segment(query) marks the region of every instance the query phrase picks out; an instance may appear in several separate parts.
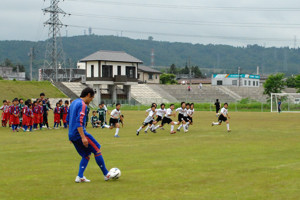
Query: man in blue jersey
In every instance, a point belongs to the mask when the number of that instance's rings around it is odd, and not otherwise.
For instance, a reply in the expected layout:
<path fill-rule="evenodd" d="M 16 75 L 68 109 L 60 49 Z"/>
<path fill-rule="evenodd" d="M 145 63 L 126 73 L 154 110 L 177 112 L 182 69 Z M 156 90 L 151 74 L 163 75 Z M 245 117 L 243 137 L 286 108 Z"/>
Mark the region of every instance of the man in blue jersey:
<path fill-rule="evenodd" d="M 73 144 L 79 154 L 82 158 L 81 162 L 80 162 L 78 175 L 75 180 L 76 183 L 85 182 L 90 182 L 83 174 L 88 164 L 90 157 L 91 153 L 93 153 L 96 161 L 103 173 L 105 182 L 110 179 L 113 178 L 110 173 L 106 168 L 102 154 L 100 150 L 101 146 L 93 137 L 91 134 L 87 133 L 85 127 L 87 106 L 93 99 L 95 94 L 92 88 L 85 88 L 82 92 L 80 98 L 74 100 L 70 106 L 69 111 L 67 118 L 67 122 L 69 125 L 69 139 Z"/>

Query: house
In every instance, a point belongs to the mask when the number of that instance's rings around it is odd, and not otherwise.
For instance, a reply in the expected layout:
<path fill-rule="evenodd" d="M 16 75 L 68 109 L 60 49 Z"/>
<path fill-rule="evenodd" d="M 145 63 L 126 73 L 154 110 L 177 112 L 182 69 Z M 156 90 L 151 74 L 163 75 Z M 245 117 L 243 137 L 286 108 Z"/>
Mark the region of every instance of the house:
<path fill-rule="evenodd" d="M 212 85 L 214 86 L 218 85 L 219 86 L 225 85 L 223 86 L 230 86 L 249 87 L 259 87 L 260 85 L 260 75 L 239 74 L 213 74 L 212 77 Z"/>
<path fill-rule="evenodd" d="M 160 75 L 163 73 L 159 71 L 149 67 L 145 66 L 139 66 L 138 69 L 138 78 L 139 82 L 145 83 L 149 83 L 158 84 L 160 83 Z"/>
<path fill-rule="evenodd" d="M 14 79 L 16 80 L 25 81 L 25 72 L 15 72 L 13 71 L 13 67 L 8 67 L 0 66 L 0 77 L 1 77 L 6 80 L 14 80 Z"/>
<path fill-rule="evenodd" d="M 112 102 L 116 103 L 119 98 L 126 98 L 129 102 L 131 99 L 131 85 L 138 84 L 138 68 L 142 61 L 124 52 L 120 51 L 98 51 L 80 60 L 80 64 L 78 64 L 78 68 L 85 68 L 86 78 L 86 83 L 95 89 L 96 93 L 95 99 L 96 103 L 101 102 L 102 94 L 107 98 L 112 99 Z"/>

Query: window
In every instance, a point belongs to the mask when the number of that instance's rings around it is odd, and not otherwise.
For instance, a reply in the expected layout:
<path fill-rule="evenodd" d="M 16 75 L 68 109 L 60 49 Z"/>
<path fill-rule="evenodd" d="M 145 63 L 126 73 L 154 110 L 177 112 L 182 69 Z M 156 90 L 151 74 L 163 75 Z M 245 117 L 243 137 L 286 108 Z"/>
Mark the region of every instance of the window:
<path fill-rule="evenodd" d="M 256 86 L 258 86 L 258 81 L 256 81 Z"/>
<path fill-rule="evenodd" d="M 112 67 L 113 69 L 112 65 L 102 65 L 102 77 L 107 77 L 111 78 L 112 76 Z"/>
<path fill-rule="evenodd" d="M 247 86 L 247 82 L 248 81 L 244 80 L 244 85 Z"/>
<path fill-rule="evenodd" d="M 136 70 L 135 72 L 136 68 L 132 66 L 126 66 L 126 74 L 127 78 L 137 78 L 135 76 L 136 72 Z"/>
<path fill-rule="evenodd" d="M 232 85 L 236 85 L 235 86 L 237 85 L 237 80 L 232 80 Z"/>
<path fill-rule="evenodd" d="M 223 84 L 222 80 L 217 80 L 217 85 L 223 85 Z"/>
<path fill-rule="evenodd" d="M 153 78 L 153 74 L 150 74 L 149 72 L 149 80 L 152 80 Z"/>
<path fill-rule="evenodd" d="M 118 66 L 118 72 L 117 70 L 118 73 L 116 74 L 121 75 L 121 66 Z"/>
<path fill-rule="evenodd" d="M 157 78 L 155 79 L 158 79 L 158 75 L 154 76 Z"/>
<path fill-rule="evenodd" d="M 138 79 L 140 79 L 140 73 L 138 73 Z"/>
<path fill-rule="evenodd" d="M 91 76 L 93 79 L 94 75 L 94 65 L 91 65 Z"/>
<path fill-rule="evenodd" d="M 255 81 L 253 81 L 253 86 L 255 86 Z"/>
<path fill-rule="evenodd" d="M 251 81 L 249 79 L 248 84 L 250 87 L 251 85 Z"/>

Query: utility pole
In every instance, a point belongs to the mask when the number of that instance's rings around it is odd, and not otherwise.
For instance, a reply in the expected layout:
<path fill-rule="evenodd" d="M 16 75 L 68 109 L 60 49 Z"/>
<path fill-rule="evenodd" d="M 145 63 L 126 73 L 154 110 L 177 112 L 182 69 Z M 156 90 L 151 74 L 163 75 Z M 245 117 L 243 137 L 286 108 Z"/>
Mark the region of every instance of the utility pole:
<path fill-rule="evenodd" d="M 28 55 L 30 58 L 30 81 L 32 81 L 32 70 L 34 55 L 34 48 L 30 48 L 30 51 Z"/>
<path fill-rule="evenodd" d="M 58 81 L 58 69 L 59 67 L 64 65 L 64 55 L 62 47 L 61 35 L 60 30 L 63 26 L 67 26 L 60 21 L 59 16 L 61 15 L 65 16 L 66 15 L 70 15 L 65 12 L 60 8 L 58 6 L 58 2 L 59 4 L 60 0 L 50 0 L 50 6 L 47 8 L 43 9 L 44 14 L 48 13 L 50 14 L 50 18 L 43 24 L 49 26 L 48 37 L 49 37 L 48 42 L 46 48 L 45 60 L 44 65 L 44 69 L 51 69 L 51 74 L 46 74 L 44 70 L 43 71 L 43 76 L 48 76 L 49 79 L 52 80 Z"/>

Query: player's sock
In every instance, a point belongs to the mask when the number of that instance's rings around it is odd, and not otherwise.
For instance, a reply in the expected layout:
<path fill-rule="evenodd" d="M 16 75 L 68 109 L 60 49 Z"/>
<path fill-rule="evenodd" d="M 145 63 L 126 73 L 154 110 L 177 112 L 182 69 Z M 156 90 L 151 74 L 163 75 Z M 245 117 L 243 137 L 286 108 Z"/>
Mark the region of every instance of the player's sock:
<path fill-rule="evenodd" d="M 12 125 L 12 129 L 14 132 L 15 128 L 15 125 Z"/>
<path fill-rule="evenodd" d="M 30 129 L 31 132 L 33 127 L 33 126 L 31 124 Z"/>
<path fill-rule="evenodd" d="M 48 129 L 49 127 L 49 126 L 48 122 L 46 123 L 45 123 L 47 127 Z"/>
<path fill-rule="evenodd" d="M 229 126 L 229 122 L 227 125 L 227 130 L 230 130 Z"/>
<path fill-rule="evenodd" d="M 174 125 L 176 125 L 180 122 L 174 122 L 173 121 Z"/>
<path fill-rule="evenodd" d="M 147 126 L 145 130 L 146 132 L 148 130 L 150 126 Z"/>
<path fill-rule="evenodd" d="M 82 159 L 80 163 L 79 168 L 78 176 L 81 178 L 83 177 L 83 174 L 87 166 L 89 161 L 89 157 L 82 157 Z"/>
<path fill-rule="evenodd" d="M 171 133 L 174 129 L 174 125 L 171 125 Z"/>
<path fill-rule="evenodd" d="M 56 126 L 56 121 L 54 124 L 54 129 Z"/>
<path fill-rule="evenodd" d="M 43 125 L 42 123 L 38 124 L 40 125 L 40 131 L 42 129 Z"/>
<path fill-rule="evenodd" d="M 106 128 L 110 128 L 110 126 L 105 124 L 106 125 L 102 125 Z"/>
<path fill-rule="evenodd" d="M 215 125 L 219 125 L 219 123 L 218 122 L 214 122 L 211 124 Z"/>
<path fill-rule="evenodd" d="M 64 128 L 67 128 L 67 123 L 64 123 Z"/>
<path fill-rule="evenodd" d="M 116 128 L 115 136 L 117 136 L 119 132 L 119 128 Z"/>
<path fill-rule="evenodd" d="M 136 131 L 139 132 L 142 130 L 142 126 Z"/>
<path fill-rule="evenodd" d="M 180 130 L 183 126 L 183 124 L 182 124 L 176 129 Z"/>
<path fill-rule="evenodd" d="M 158 126 L 154 127 L 154 130 L 158 129 L 160 126 L 161 125 L 156 125 Z"/>
<path fill-rule="evenodd" d="M 25 132 L 27 129 L 27 125 L 24 125 L 23 127 Z"/>
<path fill-rule="evenodd" d="M 150 127 L 150 130 L 153 130 L 154 126 L 154 125 L 153 123 Z"/>
<path fill-rule="evenodd" d="M 98 165 L 103 173 L 104 176 L 107 175 L 108 171 L 106 168 L 104 160 L 101 151 L 100 153 L 96 153 L 95 155 L 95 159 Z"/>

